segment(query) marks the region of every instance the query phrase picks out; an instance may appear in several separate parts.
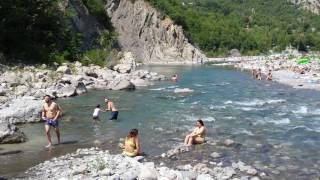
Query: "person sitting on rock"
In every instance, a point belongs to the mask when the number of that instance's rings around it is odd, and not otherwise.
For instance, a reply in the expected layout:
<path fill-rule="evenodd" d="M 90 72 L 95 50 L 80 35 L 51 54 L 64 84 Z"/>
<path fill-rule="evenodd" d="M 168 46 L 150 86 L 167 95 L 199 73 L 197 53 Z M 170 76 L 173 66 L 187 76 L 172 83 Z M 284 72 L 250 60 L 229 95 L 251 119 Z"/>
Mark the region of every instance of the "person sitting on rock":
<path fill-rule="evenodd" d="M 272 74 L 270 69 L 269 72 L 266 78 L 267 81 L 272 81 Z"/>
<path fill-rule="evenodd" d="M 129 133 L 125 139 L 123 149 L 123 154 L 130 157 L 134 157 L 140 154 L 140 148 L 138 134 L 138 130 L 136 129 L 131 129 Z"/>
<path fill-rule="evenodd" d="M 185 138 L 184 144 L 188 146 L 191 146 L 193 144 L 201 144 L 205 142 L 205 134 L 207 130 L 204 125 L 203 121 L 200 118 L 196 123 L 196 127 L 193 131 L 192 133 L 188 134 Z"/>

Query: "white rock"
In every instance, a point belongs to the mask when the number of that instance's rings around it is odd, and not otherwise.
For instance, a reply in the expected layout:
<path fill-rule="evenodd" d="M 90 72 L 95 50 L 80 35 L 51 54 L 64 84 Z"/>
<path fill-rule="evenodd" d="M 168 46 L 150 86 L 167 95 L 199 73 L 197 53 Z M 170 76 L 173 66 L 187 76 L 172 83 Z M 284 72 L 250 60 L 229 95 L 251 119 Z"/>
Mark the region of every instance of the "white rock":
<path fill-rule="evenodd" d="M 60 72 L 64 74 L 72 74 L 72 71 L 71 70 L 68 66 L 64 65 L 63 66 L 59 66 L 56 71 L 56 72 Z"/>
<path fill-rule="evenodd" d="M 208 174 L 201 174 L 199 175 L 198 175 L 196 180 L 215 180 Z"/>
<path fill-rule="evenodd" d="M 133 85 L 137 87 L 146 86 L 150 85 L 151 84 L 147 81 L 142 79 L 133 79 L 129 81 L 132 83 L 133 83 Z"/>

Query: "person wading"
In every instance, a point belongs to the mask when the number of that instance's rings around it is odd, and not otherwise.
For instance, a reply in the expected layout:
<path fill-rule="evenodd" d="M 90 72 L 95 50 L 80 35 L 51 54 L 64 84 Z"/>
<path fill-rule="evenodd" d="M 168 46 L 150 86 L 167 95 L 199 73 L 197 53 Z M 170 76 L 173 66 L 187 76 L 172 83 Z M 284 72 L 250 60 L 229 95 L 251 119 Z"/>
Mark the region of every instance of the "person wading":
<path fill-rule="evenodd" d="M 113 102 L 114 101 L 109 100 L 111 99 L 106 98 L 105 100 L 106 106 L 106 108 L 107 106 L 106 111 L 111 111 L 111 118 L 110 116 L 109 120 L 117 120 L 118 116 L 118 111 Z"/>
<path fill-rule="evenodd" d="M 46 147 L 48 148 L 52 146 L 52 144 L 50 132 L 50 128 L 53 127 L 55 130 L 57 136 L 58 144 L 60 144 L 60 135 L 58 118 L 59 118 L 61 112 L 61 108 L 56 103 L 52 101 L 51 97 L 48 95 L 47 94 L 44 98 L 45 103 L 44 103 L 42 111 L 42 119 L 45 120 L 45 128 L 46 136 L 48 141 L 48 145 Z"/>

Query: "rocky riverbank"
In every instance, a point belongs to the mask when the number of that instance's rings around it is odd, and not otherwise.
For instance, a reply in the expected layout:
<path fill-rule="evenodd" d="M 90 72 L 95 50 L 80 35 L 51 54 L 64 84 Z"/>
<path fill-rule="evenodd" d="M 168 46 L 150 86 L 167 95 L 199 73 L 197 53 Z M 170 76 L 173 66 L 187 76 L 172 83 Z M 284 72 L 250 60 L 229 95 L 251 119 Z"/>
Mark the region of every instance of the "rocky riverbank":
<path fill-rule="evenodd" d="M 195 179 L 199 180 L 220 179 L 250 179 L 255 180 L 260 179 L 258 175 L 263 175 L 254 168 L 242 162 L 235 162 L 230 166 L 224 166 L 222 162 L 218 163 L 214 162 L 210 162 L 210 166 L 203 163 L 198 163 L 193 166 L 189 164 L 184 165 L 174 168 L 169 168 L 164 165 L 164 163 L 157 164 L 148 161 L 148 157 L 145 158 L 140 156 L 138 157 L 132 158 L 121 155 L 111 155 L 108 151 L 104 151 L 97 148 L 92 148 L 88 149 L 78 149 L 75 153 L 67 154 L 67 155 L 49 160 L 29 169 L 26 173 L 27 177 L 24 179 L 138 179 L 142 180 L 157 179 Z M 219 158 L 216 154 L 212 154 L 212 158 Z M 165 156 L 161 159 L 164 160 L 170 157 Z"/>
<path fill-rule="evenodd" d="M 304 64 L 299 64 L 298 60 L 304 56 L 301 54 L 294 54 L 296 55 L 288 54 L 274 54 L 276 55 L 264 56 L 238 57 L 222 58 L 210 58 L 208 63 L 212 63 L 216 65 L 228 65 L 233 66 L 238 69 L 243 70 L 251 71 L 253 69 L 259 70 L 260 68 L 264 76 L 263 78 L 264 80 L 270 69 L 272 71 L 273 81 L 274 81 L 291 86 L 295 88 L 309 89 L 320 90 L 320 64 L 319 57 L 313 56 L 307 57 L 310 61 Z"/>
<path fill-rule="evenodd" d="M 26 66 L 22 68 L 16 67 L 5 67 L 1 68 L 2 74 L 0 77 L 0 143 L 15 143 L 24 142 L 26 139 L 25 135 L 14 124 L 34 122 L 40 122 L 39 114 L 42 106 L 42 97 L 47 94 L 55 98 L 60 98 L 76 96 L 85 93 L 91 89 L 126 90 L 132 90 L 138 87 L 152 85 L 152 82 L 157 81 L 166 80 L 165 76 L 156 73 L 143 70 L 135 70 L 136 64 L 134 59 L 131 53 L 128 52 L 123 54 L 123 58 L 119 62 L 119 63 L 110 69 L 94 65 L 84 66 L 79 62 L 71 63 L 66 63 L 55 68 L 49 68 L 44 65 L 38 67 L 30 66 Z"/>

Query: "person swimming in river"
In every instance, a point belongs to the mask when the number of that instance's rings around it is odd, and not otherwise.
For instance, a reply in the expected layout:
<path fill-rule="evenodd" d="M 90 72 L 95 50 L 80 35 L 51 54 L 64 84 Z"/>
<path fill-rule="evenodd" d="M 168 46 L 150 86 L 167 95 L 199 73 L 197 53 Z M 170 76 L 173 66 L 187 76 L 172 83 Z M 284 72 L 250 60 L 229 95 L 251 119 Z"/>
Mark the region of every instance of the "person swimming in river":
<path fill-rule="evenodd" d="M 138 130 L 136 129 L 131 129 L 125 139 L 123 149 L 123 154 L 130 157 L 134 157 L 139 155 L 140 153 L 140 147 L 138 135 Z"/>
<path fill-rule="evenodd" d="M 118 116 L 118 111 L 113 102 L 114 101 L 109 100 L 111 99 L 105 98 L 106 107 L 106 111 L 111 111 L 111 118 L 110 116 L 109 120 L 117 120 Z"/>
<path fill-rule="evenodd" d="M 178 80 L 178 76 L 179 75 L 175 74 L 171 77 L 171 79 L 173 82 L 177 82 Z"/>
<path fill-rule="evenodd" d="M 98 120 L 99 118 L 99 113 L 102 112 L 106 112 L 104 111 L 100 108 L 100 104 L 98 104 L 94 110 L 93 115 L 93 120 Z"/>
<path fill-rule="evenodd" d="M 207 130 L 205 126 L 204 125 L 203 121 L 200 118 L 196 123 L 196 127 L 193 131 L 192 133 L 188 134 L 185 138 L 184 144 L 187 146 L 190 146 L 194 144 L 200 144 L 204 143 L 205 139 L 205 135 Z"/>

